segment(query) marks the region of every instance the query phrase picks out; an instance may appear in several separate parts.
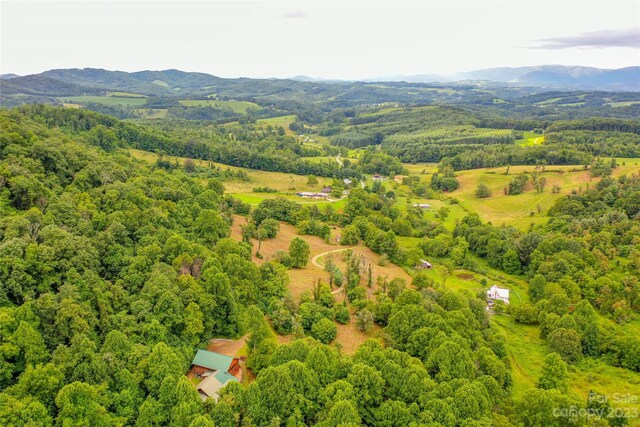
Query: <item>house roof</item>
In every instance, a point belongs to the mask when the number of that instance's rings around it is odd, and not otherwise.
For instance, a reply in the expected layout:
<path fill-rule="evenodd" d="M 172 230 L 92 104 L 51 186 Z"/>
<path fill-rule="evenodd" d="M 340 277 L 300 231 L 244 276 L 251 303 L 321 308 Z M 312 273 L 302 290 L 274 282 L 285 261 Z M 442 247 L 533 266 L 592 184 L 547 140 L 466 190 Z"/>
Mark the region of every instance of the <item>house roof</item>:
<path fill-rule="evenodd" d="M 192 366 L 193 365 L 201 366 L 206 368 L 224 372 L 228 371 L 229 367 L 233 361 L 232 357 L 227 356 L 217 353 L 199 349 L 197 353 L 192 362 Z"/>
<path fill-rule="evenodd" d="M 504 298 L 509 298 L 509 289 L 499 288 L 499 287 L 495 285 L 490 288 L 490 289 L 497 297 Z"/>
<path fill-rule="evenodd" d="M 230 381 L 234 381 L 239 382 L 240 380 L 236 377 L 228 372 L 224 371 L 219 371 L 214 375 L 219 382 L 223 385 Z"/>
<path fill-rule="evenodd" d="M 209 376 L 204 379 L 197 385 L 197 389 L 205 394 L 210 397 L 216 398 L 216 400 L 218 396 L 218 392 L 224 385 L 214 376 Z"/>

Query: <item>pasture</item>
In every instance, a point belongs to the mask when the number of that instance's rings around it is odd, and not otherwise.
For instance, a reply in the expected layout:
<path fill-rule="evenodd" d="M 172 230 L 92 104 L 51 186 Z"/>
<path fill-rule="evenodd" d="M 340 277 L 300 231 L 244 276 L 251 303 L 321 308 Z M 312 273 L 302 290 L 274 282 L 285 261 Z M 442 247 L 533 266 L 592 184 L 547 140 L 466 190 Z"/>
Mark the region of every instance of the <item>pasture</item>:
<path fill-rule="evenodd" d="M 116 91 L 114 92 L 108 92 L 107 95 L 111 97 L 121 97 L 140 98 L 147 98 L 147 96 L 146 95 L 128 92 L 120 92 Z"/>
<path fill-rule="evenodd" d="M 143 97 L 134 97 L 128 96 L 124 97 L 118 96 L 67 96 L 58 98 L 61 102 L 69 104 L 81 104 L 91 102 L 108 105 L 135 106 L 141 106 L 147 103 L 147 99 Z"/>
<path fill-rule="evenodd" d="M 326 185 L 330 185 L 332 181 L 330 178 L 318 177 L 318 184 L 314 185 L 307 184 L 307 176 L 286 173 L 263 171 L 238 167 L 196 159 L 192 159 L 197 167 L 216 167 L 222 170 L 244 171 L 248 175 L 249 181 L 237 180 L 228 180 L 223 182 L 226 193 L 254 206 L 258 205 L 262 200 L 280 197 L 284 197 L 303 204 L 313 204 L 320 207 L 331 205 L 336 209 L 342 208 L 346 202 L 345 198 L 335 201 L 304 199 L 296 196 L 296 192 L 305 191 L 318 192 Z M 141 150 L 129 149 L 128 151 L 131 156 L 150 164 L 155 164 L 158 157 L 156 153 Z M 253 188 L 265 186 L 278 191 L 274 193 L 254 193 Z M 172 162 L 175 158 L 179 164 L 183 165 L 187 158 L 170 156 Z"/>
<path fill-rule="evenodd" d="M 168 109 L 147 109 L 141 108 L 143 109 L 138 109 L 137 108 L 136 113 L 140 115 L 141 118 L 152 119 L 159 119 L 166 118 L 168 113 Z"/>
<path fill-rule="evenodd" d="M 298 301 L 302 294 L 312 292 L 314 284 L 319 280 L 324 283 L 329 283 L 329 275 L 323 268 L 329 258 L 340 268 L 344 271 L 346 266 L 342 258 L 343 253 L 351 248 L 357 256 L 362 256 L 372 267 L 372 278 L 385 277 L 389 280 L 396 278 L 402 278 L 410 285 L 411 277 L 400 267 L 390 263 L 383 266 L 378 265 L 380 257 L 362 244 L 348 247 L 339 245 L 335 239 L 341 230 L 334 228 L 328 242 L 318 236 L 301 236 L 310 246 L 310 260 L 304 268 L 288 270 L 290 281 L 289 289 L 294 298 Z M 263 240 L 260 247 L 261 258 L 254 256 L 259 244 L 254 238 L 252 258 L 255 263 L 261 264 L 269 260 L 279 251 L 287 251 L 292 239 L 299 236 L 295 227 L 289 224 L 281 223 L 279 232 L 274 239 Z M 344 352 L 351 354 L 366 340 L 377 336 L 381 329 L 377 325 L 368 332 L 359 331 L 356 327 L 353 315 L 351 321 L 345 325 L 337 324 L 338 334 L 332 345 L 337 346 Z M 232 239 L 242 240 L 241 227 L 247 222 L 247 218 L 234 214 L 231 232 Z M 334 295 L 336 301 L 341 302 L 346 300 L 345 293 L 336 289 Z M 375 284 L 369 293 L 369 298 L 374 298 L 372 293 L 376 288 Z"/>
<path fill-rule="evenodd" d="M 246 114 L 249 109 L 260 109 L 261 107 L 257 104 L 251 102 L 228 100 L 230 101 L 216 100 L 179 100 L 180 104 L 189 107 L 194 106 L 201 107 L 228 108 L 232 110 L 237 113 Z"/>
<path fill-rule="evenodd" d="M 451 211 L 450 216 L 464 216 L 463 212 L 477 212 L 484 221 L 490 221 L 495 225 L 507 225 L 525 229 L 532 223 L 538 224 L 546 221 L 546 212 L 552 207 L 556 200 L 574 191 L 582 191 L 596 184 L 601 178 L 592 178 L 588 170 L 579 165 L 564 165 L 560 166 L 547 166 L 540 176 L 547 178 L 544 192 L 537 193 L 530 183 L 521 195 L 505 195 L 504 190 L 515 175 L 523 173 L 533 173 L 535 166 L 510 166 L 508 176 L 506 167 L 475 169 L 456 172 L 460 187 L 456 190 L 441 196 L 442 200 L 410 199 L 415 203 L 428 203 L 432 205 L 431 212 L 438 209 L 447 198 L 456 198 L 460 206 L 450 205 Z M 631 158 L 629 159 L 617 159 L 618 167 L 613 170 L 612 176 L 615 178 L 625 174 L 640 173 L 640 159 Z M 410 172 L 424 177 L 428 182 L 433 173 L 437 172 L 437 166 L 433 164 L 404 164 Z M 482 199 L 475 198 L 475 190 L 480 183 L 487 185 L 492 193 L 490 197 Z M 559 193 L 551 193 L 554 185 L 561 187 Z"/>
<path fill-rule="evenodd" d="M 634 105 L 640 104 L 640 100 L 636 100 L 638 101 L 625 101 L 615 102 L 611 102 L 606 105 L 608 105 L 614 108 L 621 107 L 629 106 Z"/>
<path fill-rule="evenodd" d="M 266 119 L 260 119 L 256 121 L 256 126 L 260 128 L 265 128 L 269 126 L 274 128 L 279 127 L 284 127 L 286 135 L 295 136 L 295 132 L 294 132 L 289 129 L 289 125 L 296 120 L 296 115 L 288 115 L 284 116 L 273 117 Z"/>
<path fill-rule="evenodd" d="M 531 146 L 540 144 L 544 143 L 544 136 L 540 134 L 537 134 L 533 132 L 525 131 L 523 134 L 523 138 L 515 141 L 515 144 L 522 146 Z"/>

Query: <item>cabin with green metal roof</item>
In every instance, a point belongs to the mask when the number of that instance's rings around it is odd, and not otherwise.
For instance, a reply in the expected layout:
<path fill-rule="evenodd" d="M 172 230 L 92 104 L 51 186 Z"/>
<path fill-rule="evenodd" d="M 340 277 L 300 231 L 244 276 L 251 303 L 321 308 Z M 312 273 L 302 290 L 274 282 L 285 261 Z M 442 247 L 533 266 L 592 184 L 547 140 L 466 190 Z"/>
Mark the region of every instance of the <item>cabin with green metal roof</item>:
<path fill-rule="evenodd" d="M 190 374 L 197 378 L 203 379 L 196 386 L 202 399 L 212 398 L 217 401 L 218 395 L 218 391 L 230 381 L 240 382 L 242 378 L 242 372 L 239 359 L 210 351 L 199 349 L 192 362 Z"/>

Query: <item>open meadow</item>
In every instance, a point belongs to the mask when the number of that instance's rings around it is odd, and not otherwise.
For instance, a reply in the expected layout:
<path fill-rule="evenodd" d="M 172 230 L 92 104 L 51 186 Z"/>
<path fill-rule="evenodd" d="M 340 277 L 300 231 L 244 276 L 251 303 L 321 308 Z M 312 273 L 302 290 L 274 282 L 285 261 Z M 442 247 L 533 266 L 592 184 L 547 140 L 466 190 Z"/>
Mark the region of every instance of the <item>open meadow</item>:
<path fill-rule="evenodd" d="M 193 106 L 200 107 L 228 108 L 238 113 L 242 114 L 246 114 L 249 109 L 259 110 L 261 107 L 257 104 L 250 102 L 230 100 L 227 101 L 223 100 L 188 100 L 179 100 L 180 104 L 189 107 Z"/>
<path fill-rule="evenodd" d="M 532 224 L 540 224 L 545 222 L 547 218 L 546 213 L 558 199 L 567 195 L 574 191 L 581 192 L 596 184 L 601 178 L 591 176 L 589 170 L 585 170 L 584 165 L 566 165 L 562 166 L 546 166 L 539 176 L 546 178 L 546 185 L 543 192 L 537 193 L 529 183 L 522 194 L 514 195 L 505 195 L 505 189 L 513 177 L 522 173 L 534 173 L 535 166 L 517 166 L 475 169 L 455 172 L 461 187 L 454 191 L 438 197 L 445 199 L 455 198 L 460 206 L 448 204 L 454 217 L 460 217 L 467 213 L 477 212 L 484 221 L 489 221 L 496 225 L 512 225 L 524 230 Z M 612 177 L 640 173 L 640 159 L 636 158 L 617 159 L 618 165 L 612 172 Z M 429 182 L 433 173 L 437 173 L 437 166 L 433 164 L 404 164 L 410 172 L 421 176 Z M 478 184 L 485 184 L 491 191 L 491 197 L 481 199 L 474 196 Z M 442 206 L 443 200 L 429 200 L 416 197 L 409 200 L 414 203 L 428 203 L 434 206 L 431 212 Z M 559 193 L 551 192 L 554 185 L 559 187 Z"/>
<path fill-rule="evenodd" d="M 57 98 L 64 103 L 80 104 L 90 102 L 108 105 L 131 106 L 141 106 L 147 103 L 146 97 L 118 96 L 67 96 Z"/>
<path fill-rule="evenodd" d="M 411 276 L 400 267 L 391 263 L 380 265 L 380 255 L 374 253 L 368 248 L 361 244 L 354 246 L 342 246 L 337 243 L 336 238 L 340 233 L 340 229 L 334 228 L 328 242 L 318 236 L 301 236 L 310 246 L 310 257 L 306 267 L 288 270 L 290 282 L 289 289 L 295 300 L 299 300 L 303 293 L 312 293 L 314 285 L 319 281 L 325 284 L 329 283 L 329 273 L 323 268 L 329 259 L 337 266 L 344 271 L 346 265 L 342 258 L 346 251 L 353 251 L 354 255 L 363 259 L 363 263 L 371 265 L 374 284 L 368 292 L 368 298 L 374 298 L 373 293 L 378 288 L 374 281 L 378 277 L 385 278 L 389 281 L 398 278 L 405 280 L 408 286 L 411 282 Z M 260 248 L 261 258 L 255 256 L 259 244 L 256 239 L 252 239 L 253 249 L 253 262 L 261 264 L 273 258 L 278 251 L 288 251 L 292 239 L 299 236 L 295 227 L 285 223 L 280 223 L 280 230 L 275 238 L 262 241 Z M 359 331 L 356 327 L 354 316 L 347 325 L 338 325 L 338 334 L 332 345 L 338 345 L 342 351 L 351 354 L 368 338 L 376 337 L 381 329 L 378 325 L 368 332 Z M 239 215 L 234 215 L 231 233 L 231 237 L 238 241 L 242 240 L 241 227 L 247 223 L 247 218 Z M 339 302 L 346 301 L 346 296 L 343 290 L 337 288 L 333 290 L 335 300 Z"/>

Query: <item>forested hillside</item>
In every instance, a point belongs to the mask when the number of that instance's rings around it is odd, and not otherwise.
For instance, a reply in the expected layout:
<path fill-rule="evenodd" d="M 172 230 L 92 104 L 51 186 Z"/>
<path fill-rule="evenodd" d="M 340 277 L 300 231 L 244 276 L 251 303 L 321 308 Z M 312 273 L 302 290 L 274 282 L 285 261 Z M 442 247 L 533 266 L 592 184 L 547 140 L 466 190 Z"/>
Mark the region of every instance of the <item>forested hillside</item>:
<path fill-rule="evenodd" d="M 569 380 L 598 370 L 621 369 L 620 388 L 634 389 L 640 370 L 640 341 L 636 330 L 640 304 L 640 224 L 640 175 L 610 176 L 618 165 L 597 160 L 589 167 L 595 181 L 588 188 L 557 198 L 545 224 L 526 230 L 486 223 L 472 211 L 445 227 L 449 206 L 430 216 L 419 206 L 403 205 L 396 199 L 406 188 L 415 194 L 450 192 L 459 185 L 455 172 L 445 161 L 428 186 L 390 154 L 372 148 L 361 152 L 355 166 L 345 161 L 314 162 L 302 159 L 313 149 L 332 156 L 342 149 L 308 146 L 278 130 L 238 125 L 222 128 L 169 121 L 150 127 L 83 110 L 38 106 L 0 111 L 0 424 L 11 426 L 87 425 L 110 426 L 370 425 L 375 426 L 538 426 L 635 425 L 638 405 L 588 398 Z M 399 186 L 379 179 L 345 193 L 341 209 L 324 208 L 280 198 L 265 200 L 253 208 L 225 194 L 225 185 L 243 173 L 163 159 L 168 154 L 265 169 L 341 178 L 377 173 L 407 175 Z M 288 250 L 264 259 L 252 242 L 277 238 L 280 224 L 294 224 L 299 235 L 317 235 L 328 241 L 333 229 L 339 230 L 343 247 L 362 245 L 411 274 L 412 282 L 373 276 L 370 268 L 352 255 L 344 257 L 345 269 L 333 263 L 325 266 L 330 283 L 319 282 L 297 299 L 290 294 L 291 273 L 309 263 L 309 247 L 304 238 L 294 237 Z M 218 400 L 202 400 L 187 374 L 193 355 L 213 337 L 245 338 L 247 378 L 224 387 Z M 539 376 L 530 387 L 522 381 L 504 324 L 533 327 L 544 348 Z M 512 304 L 487 310 L 486 287 L 476 294 L 456 287 L 456 269 L 486 278 L 502 277 L 523 293 Z M 558 123 L 548 131 L 625 133 L 623 146 L 637 147 L 635 122 L 592 122 Z M 350 355 L 335 343 L 337 325 L 353 322 L 359 330 L 379 331 Z M 424 123 L 407 124 L 375 115 L 353 117 L 353 126 L 396 126 L 411 136 Z M 539 192 L 545 189 L 539 175 L 513 175 L 508 198 L 534 183 Z M 158 161 L 150 165 L 131 158 L 129 147 L 157 152 Z M 230 239 L 234 216 L 245 215 L 240 238 Z M 460 125 L 475 129 L 480 123 L 455 110 Z M 416 269 L 425 257 L 435 264 L 433 270 Z M 341 301 L 333 285 L 345 291 Z M 429 126 L 441 119 L 426 116 Z"/>

